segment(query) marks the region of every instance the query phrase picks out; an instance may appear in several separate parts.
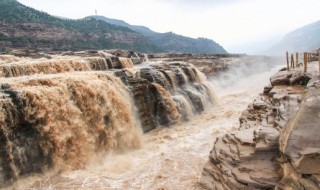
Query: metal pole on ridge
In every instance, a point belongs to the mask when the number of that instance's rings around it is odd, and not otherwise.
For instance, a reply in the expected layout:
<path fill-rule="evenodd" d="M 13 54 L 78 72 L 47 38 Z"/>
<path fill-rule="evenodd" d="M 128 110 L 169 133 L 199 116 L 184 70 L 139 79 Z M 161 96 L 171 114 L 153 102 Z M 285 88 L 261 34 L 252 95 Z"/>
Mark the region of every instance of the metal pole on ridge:
<path fill-rule="evenodd" d="M 319 67 L 319 76 L 320 74 L 320 48 L 318 51 L 318 55 Z"/>

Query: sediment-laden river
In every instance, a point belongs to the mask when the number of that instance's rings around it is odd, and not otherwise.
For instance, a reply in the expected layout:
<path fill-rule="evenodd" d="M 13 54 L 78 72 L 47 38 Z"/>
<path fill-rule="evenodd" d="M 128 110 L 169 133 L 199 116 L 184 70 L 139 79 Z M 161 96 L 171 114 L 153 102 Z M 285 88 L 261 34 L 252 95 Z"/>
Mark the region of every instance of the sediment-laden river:
<path fill-rule="evenodd" d="M 250 71 L 245 70 L 239 73 L 231 70 L 217 77 L 208 79 L 215 86 L 216 98 L 216 105 L 210 109 L 188 121 L 182 124 L 177 124 L 168 128 L 159 128 L 147 133 L 142 136 L 142 145 L 140 149 L 117 152 L 110 152 L 106 155 L 99 155 L 94 158 L 86 169 L 73 171 L 53 172 L 48 172 L 44 174 L 36 174 L 26 177 L 21 178 L 9 189 L 147 189 L 193 189 L 197 188 L 203 167 L 208 158 L 208 154 L 212 147 L 216 137 L 225 133 L 225 132 L 235 130 L 239 124 L 239 117 L 248 104 L 252 101 L 255 96 L 262 92 L 264 86 L 268 84 L 269 78 L 277 69 L 274 68 L 270 70 L 266 69 L 258 73 L 254 73 L 254 69 Z"/>

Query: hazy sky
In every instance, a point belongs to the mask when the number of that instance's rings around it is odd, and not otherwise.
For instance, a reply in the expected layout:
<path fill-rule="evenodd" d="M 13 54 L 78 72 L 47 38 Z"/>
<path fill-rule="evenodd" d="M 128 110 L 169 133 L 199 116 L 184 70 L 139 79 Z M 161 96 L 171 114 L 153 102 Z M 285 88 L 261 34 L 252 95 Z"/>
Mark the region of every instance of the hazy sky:
<path fill-rule="evenodd" d="M 131 24 L 146 26 L 157 32 L 167 32 L 172 31 L 179 34 L 191 37 L 206 37 L 214 40 L 221 45 L 228 51 L 232 53 L 253 53 L 268 48 L 287 33 L 297 28 L 316 21 L 320 20 L 320 0 L 92 0 L 88 1 L 78 0 L 19 0 L 21 3 L 49 13 L 53 15 L 61 16 L 71 18 L 82 18 L 86 16 L 95 14 L 95 10 L 101 15 L 111 18 L 121 19 Z"/>

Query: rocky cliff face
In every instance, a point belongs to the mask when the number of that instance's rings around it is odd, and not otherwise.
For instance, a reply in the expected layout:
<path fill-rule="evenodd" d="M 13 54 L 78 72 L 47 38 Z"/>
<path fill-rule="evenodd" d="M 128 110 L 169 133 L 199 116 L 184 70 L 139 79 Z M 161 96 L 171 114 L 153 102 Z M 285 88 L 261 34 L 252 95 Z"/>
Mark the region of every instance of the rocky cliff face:
<path fill-rule="evenodd" d="M 240 119 L 240 125 L 238 130 L 232 133 L 217 138 L 209 156 L 209 160 L 204 167 L 200 183 L 203 188 L 208 189 L 320 189 L 320 183 L 318 178 L 319 172 L 318 168 L 320 160 L 318 156 L 319 140 L 316 134 L 320 132 L 318 126 L 320 122 L 319 112 L 320 98 L 319 79 L 317 75 L 308 83 L 310 78 L 299 71 L 281 71 L 271 78 L 271 82 L 272 86 L 265 87 L 264 93 L 255 99 L 243 113 Z M 308 82 L 306 90 L 304 87 Z"/>
<path fill-rule="evenodd" d="M 203 112 L 206 108 L 214 106 L 214 94 L 204 75 L 191 64 L 182 62 L 143 63 L 145 55 L 133 52 L 116 50 L 112 51 L 63 52 L 59 55 L 36 53 L 21 51 L 14 52 L 20 57 L 12 55 L 0 55 L 0 62 L 0 188 L 22 176 L 35 172 L 40 172 L 52 169 L 56 171 L 84 168 L 94 154 L 102 154 L 110 150 L 121 150 L 137 148 L 140 146 L 142 132 L 146 132 L 159 127 L 166 127 L 190 119 L 193 115 Z"/>
<path fill-rule="evenodd" d="M 318 135 L 319 131 L 320 112 L 320 82 L 319 78 L 313 78 L 308 84 L 308 88 L 301 103 L 300 108 L 289 120 L 281 132 L 280 139 L 280 150 L 283 154 L 281 158 L 284 160 L 282 165 L 283 171 L 283 177 L 281 181 L 277 186 L 281 189 L 320 189 L 320 180 L 319 176 L 320 172 L 320 168 L 319 145 L 320 139 Z"/>

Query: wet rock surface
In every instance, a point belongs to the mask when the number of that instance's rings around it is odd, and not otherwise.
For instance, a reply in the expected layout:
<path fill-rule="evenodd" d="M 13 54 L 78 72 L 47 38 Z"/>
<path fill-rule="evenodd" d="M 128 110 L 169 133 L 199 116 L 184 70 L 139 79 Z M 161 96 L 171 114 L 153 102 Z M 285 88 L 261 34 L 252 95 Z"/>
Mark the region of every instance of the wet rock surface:
<path fill-rule="evenodd" d="M 192 63 L 202 72 L 206 74 L 206 75 L 211 74 L 228 69 L 231 65 L 232 59 L 241 57 L 241 55 L 225 54 L 204 54 L 178 53 L 163 53 L 159 54 L 152 54 L 148 55 L 149 59 L 149 60 L 160 61 L 180 61 Z"/>
<path fill-rule="evenodd" d="M 165 61 L 173 62 L 177 61 L 177 62 L 181 61 L 191 63 L 196 67 L 202 72 L 208 76 L 216 77 L 220 73 L 224 73 L 220 71 L 237 70 L 239 74 L 244 67 L 249 69 L 253 67 L 255 68 L 255 74 L 262 70 L 266 70 L 272 66 L 272 64 L 277 62 L 278 58 L 274 57 L 260 56 L 250 56 L 239 54 L 199 54 L 177 53 L 160 53 L 158 54 L 149 54 L 148 59 L 152 61 L 162 61 L 167 62 Z M 261 63 L 258 67 L 256 63 Z M 264 67 L 263 65 L 268 65 L 268 67 Z"/>
<path fill-rule="evenodd" d="M 318 135 L 320 119 L 319 114 L 319 107 L 320 103 L 319 96 L 320 90 L 318 76 L 309 77 L 298 70 L 288 72 L 282 70 L 270 78 L 272 86 L 265 87 L 263 93 L 258 96 L 243 112 L 240 118 L 240 125 L 238 130 L 217 138 L 209 156 L 209 160 L 204 167 L 200 182 L 201 188 L 208 189 L 301 189 L 320 189 L 318 178 L 320 162 L 319 151 L 319 140 Z M 312 79 L 308 84 L 311 77 Z"/>
<path fill-rule="evenodd" d="M 201 79 L 200 73 L 193 65 L 181 62 L 176 62 L 174 63 L 164 63 L 145 68 L 141 68 L 134 74 L 129 71 L 120 71 L 116 72 L 121 78 L 124 83 L 130 88 L 134 98 L 135 104 L 138 110 L 141 120 L 144 132 L 150 131 L 150 130 L 160 126 L 169 126 L 178 123 L 182 120 L 190 119 L 188 114 L 199 114 L 205 110 L 205 104 L 213 105 L 213 97 L 210 97 L 211 90 L 204 82 L 205 79 Z M 175 114 L 176 116 L 171 115 L 173 109 L 177 109 L 178 114 Z M 175 108 L 168 108 L 168 104 Z"/>
<path fill-rule="evenodd" d="M 142 131 L 146 132 L 159 127 L 167 127 L 190 119 L 193 115 L 203 112 L 206 108 L 214 106 L 214 99 L 212 90 L 206 81 L 206 77 L 195 67 L 191 64 L 182 62 L 168 62 L 135 66 L 145 60 L 144 55 L 126 51 L 116 50 L 112 51 L 98 51 L 64 52 L 59 55 L 32 57 L 5 55 L 0 56 L 0 180 L 0 188 L 27 174 L 45 171 L 49 169 L 59 170 L 84 168 L 92 156 L 98 153 L 104 153 L 110 150 L 137 149 L 140 145 Z"/>

